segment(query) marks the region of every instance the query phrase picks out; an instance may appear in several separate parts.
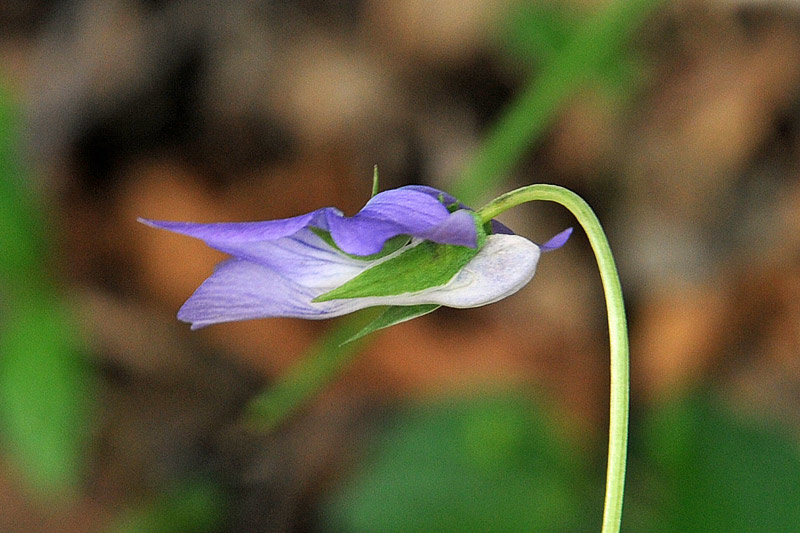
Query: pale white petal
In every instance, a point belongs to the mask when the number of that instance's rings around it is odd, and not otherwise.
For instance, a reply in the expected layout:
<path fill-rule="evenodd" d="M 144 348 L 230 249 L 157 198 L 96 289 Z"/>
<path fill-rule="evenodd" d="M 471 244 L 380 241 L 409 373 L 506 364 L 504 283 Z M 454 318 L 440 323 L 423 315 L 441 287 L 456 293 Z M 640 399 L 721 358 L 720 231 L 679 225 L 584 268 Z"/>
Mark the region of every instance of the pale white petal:
<path fill-rule="evenodd" d="M 487 242 L 481 250 L 456 276 L 450 283 L 434 290 L 432 295 L 435 299 L 431 302 L 454 308 L 468 308 L 481 306 L 496 302 L 513 294 L 526 285 L 534 275 L 541 252 L 540 248 L 532 242 L 518 235 L 496 234 L 487 237 Z"/>
<path fill-rule="evenodd" d="M 447 284 L 418 292 L 384 297 L 357 298 L 350 301 L 358 302 L 359 308 L 382 305 L 403 305 L 436 304 L 457 308 L 465 308 L 476 307 L 496 302 L 516 292 L 528 283 L 534 275 L 541 251 L 535 243 L 517 235 L 495 234 L 487 236 L 485 245 L 473 259 Z"/>

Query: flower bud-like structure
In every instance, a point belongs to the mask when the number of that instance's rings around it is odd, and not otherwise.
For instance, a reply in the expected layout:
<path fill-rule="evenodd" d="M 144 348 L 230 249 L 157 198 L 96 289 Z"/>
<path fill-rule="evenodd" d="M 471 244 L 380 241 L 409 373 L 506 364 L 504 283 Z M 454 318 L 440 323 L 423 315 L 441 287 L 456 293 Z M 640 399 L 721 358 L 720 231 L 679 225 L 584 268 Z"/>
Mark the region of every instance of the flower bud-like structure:
<path fill-rule="evenodd" d="M 478 215 L 446 193 L 427 186 L 409 186 L 377 193 L 355 216 L 348 217 L 332 206 L 295 217 L 263 222 L 200 224 L 139 219 L 147 225 L 201 239 L 211 247 L 233 256 L 220 264 L 178 311 L 178 318 L 195 329 L 218 323 L 267 317 L 332 318 L 373 306 L 390 306 L 390 315 L 370 331 L 425 314 L 442 305 L 459 308 L 475 307 L 492 303 L 516 292 L 533 277 L 541 252 L 563 246 L 572 229 L 564 231 L 540 247 L 495 221 L 485 224 Z"/>

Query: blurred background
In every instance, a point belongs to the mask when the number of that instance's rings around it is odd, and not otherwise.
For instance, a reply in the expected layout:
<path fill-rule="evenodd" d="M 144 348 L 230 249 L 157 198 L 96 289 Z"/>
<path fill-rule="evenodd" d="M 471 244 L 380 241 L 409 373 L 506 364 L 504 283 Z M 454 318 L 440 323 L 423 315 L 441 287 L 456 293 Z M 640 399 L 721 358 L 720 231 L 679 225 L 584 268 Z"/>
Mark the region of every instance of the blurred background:
<path fill-rule="evenodd" d="M 535 280 L 513 297 L 482 309 L 440 311 L 370 336 L 352 365 L 306 407 L 272 431 L 254 429 L 241 421 L 247 405 L 318 348 L 342 321 L 261 320 L 220 325 L 194 332 L 174 318 L 177 310 L 223 256 L 196 241 L 138 225 L 136 217 L 204 222 L 282 218 L 333 204 L 353 215 L 369 197 L 373 164 L 379 165 L 382 189 L 423 182 L 452 192 L 474 207 L 524 183 L 555 183 L 577 191 L 596 209 L 617 255 L 630 319 L 632 350 L 631 443 L 623 529 L 629 531 L 797 531 L 800 519 L 800 4 L 787 1 L 630 1 L 571 0 L 521 3 L 508 0 L 294 0 L 290 1 L 4 0 L 0 5 L 0 509 L 0 530 L 12 532 L 155 531 L 594 531 L 600 527 L 607 443 L 608 355 L 605 310 L 594 258 L 580 230 L 561 251 L 543 257 Z M 501 217 L 519 233 L 540 243 L 575 221 L 557 205 L 528 204 Z M 514 108 L 523 126 L 502 122 Z M 522 136 L 520 153 L 501 153 Z"/>

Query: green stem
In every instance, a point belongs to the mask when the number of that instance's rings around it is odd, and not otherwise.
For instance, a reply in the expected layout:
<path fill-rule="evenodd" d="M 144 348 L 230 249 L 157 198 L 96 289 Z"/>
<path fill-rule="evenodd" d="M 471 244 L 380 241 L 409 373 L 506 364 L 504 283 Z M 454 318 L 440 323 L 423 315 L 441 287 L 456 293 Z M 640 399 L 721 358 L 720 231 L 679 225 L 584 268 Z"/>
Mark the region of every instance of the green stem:
<path fill-rule="evenodd" d="M 505 211 L 520 204 L 536 200 L 552 201 L 562 205 L 572 212 L 586 233 L 597 260 L 606 301 L 609 329 L 610 353 L 610 407 L 608 460 L 602 533 L 618 532 L 620 527 L 624 488 L 627 450 L 629 387 L 629 348 L 624 305 L 620 282 L 614 259 L 607 238 L 597 217 L 589 205 L 578 195 L 567 189 L 553 185 L 537 184 L 514 190 L 495 199 L 478 211 L 484 221 L 489 221 Z"/>

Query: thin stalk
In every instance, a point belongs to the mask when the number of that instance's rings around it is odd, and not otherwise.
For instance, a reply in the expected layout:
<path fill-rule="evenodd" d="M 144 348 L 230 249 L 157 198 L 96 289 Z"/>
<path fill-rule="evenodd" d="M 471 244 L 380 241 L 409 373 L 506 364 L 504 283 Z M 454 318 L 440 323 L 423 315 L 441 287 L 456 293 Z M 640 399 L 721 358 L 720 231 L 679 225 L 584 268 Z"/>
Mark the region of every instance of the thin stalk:
<path fill-rule="evenodd" d="M 565 188 L 553 185 L 537 184 L 514 190 L 495 199 L 478 211 L 485 223 L 489 221 L 505 211 L 520 204 L 536 200 L 555 202 L 567 208 L 576 218 L 586 233 L 596 258 L 604 291 L 608 318 L 610 350 L 610 404 L 608 460 L 602 533 L 618 532 L 620 527 L 625 478 L 627 446 L 629 398 L 629 346 L 623 297 L 617 269 L 607 238 L 597 217 L 589 205 L 580 196 Z"/>

